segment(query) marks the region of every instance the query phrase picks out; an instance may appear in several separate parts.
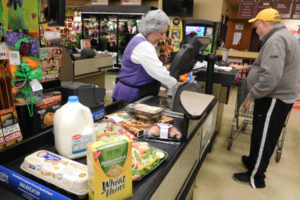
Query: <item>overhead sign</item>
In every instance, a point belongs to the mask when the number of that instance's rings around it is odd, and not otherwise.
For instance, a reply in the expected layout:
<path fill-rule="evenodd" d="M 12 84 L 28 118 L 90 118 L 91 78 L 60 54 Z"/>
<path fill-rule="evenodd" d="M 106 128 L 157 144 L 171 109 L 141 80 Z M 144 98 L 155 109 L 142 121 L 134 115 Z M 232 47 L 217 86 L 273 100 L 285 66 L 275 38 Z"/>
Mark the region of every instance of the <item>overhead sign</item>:
<path fill-rule="evenodd" d="M 121 5 L 140 5 L 138 6 L 142 5 L 142 4 L 141 0 L 121 0 Z"/>
<path fill-rule="evenodd" d="M 274 2 L 273 4 L 273 8 L 277 10 L 278 10 L 278 11 L 280 14 L 281 18 L 290 18 L 291 16 L 291 4 L 293 3 L 289 2 Z"/>
<path fill-rule="evenodd" d="M 109 5 L 109 1 L 107 0 L 91 0 L 91 5 Z"/>
<path fill-rule="evenodd" d="M 273 2 L 257 2 L 256 5 L 256 11 L 255 15 L 260 11 L 266 8 L 272 8 L 273 6 Z"/>
<path fill-rule="evenodd" d="M 255 2 L 241 2 L 239 7 L 239 11 L 238 16 L 241 18 L 247 18 L 247 19 L 251 18 L 255 16 Z"/>
<path fill-rule="evenodd" d="M 300 2 L 298 1 L 299 2 L 294 2 L 292 10 L 292 18 L 295 19 L 300 19 Z"/>

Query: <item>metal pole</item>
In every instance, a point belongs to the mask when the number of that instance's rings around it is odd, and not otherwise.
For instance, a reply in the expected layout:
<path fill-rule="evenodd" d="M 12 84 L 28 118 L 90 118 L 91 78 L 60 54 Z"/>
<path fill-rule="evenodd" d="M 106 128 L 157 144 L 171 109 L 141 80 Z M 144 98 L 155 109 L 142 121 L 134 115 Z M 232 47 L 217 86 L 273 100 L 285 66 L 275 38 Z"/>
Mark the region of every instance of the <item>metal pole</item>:
<path fill-rule="evenodd" d="M 208 65 L 207 63 L 206 80 L 206 84 L 205 93 L 208 94 L 212 94 L 213 86 L 213 80 L 214 66 L 216 59 L 217 61 L 217 57 L 216 55 L 211 53 L 206 56 L 206 58 Z"/>

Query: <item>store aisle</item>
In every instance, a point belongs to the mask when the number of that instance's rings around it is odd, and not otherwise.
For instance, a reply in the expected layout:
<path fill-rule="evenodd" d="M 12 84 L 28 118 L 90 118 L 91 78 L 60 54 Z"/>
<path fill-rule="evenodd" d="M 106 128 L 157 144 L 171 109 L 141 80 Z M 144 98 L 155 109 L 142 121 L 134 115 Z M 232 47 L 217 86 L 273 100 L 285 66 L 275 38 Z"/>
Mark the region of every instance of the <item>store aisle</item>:
<path fill-rule="evenodd" d="M 235 182 L 232 178 L 232 174 L 236 172 L 242 172 L 246 171 L 241 161 L 241 156 L 246 155 L 249 151 L 250 139 L 250 135 L 240 135 L 233 144 L 231 151 L 227 151 L 227 141 L 231 127 L 234 112 L 236 96 L 236 88 L 231 93 L 229 104 L 225 105 L 221 129 L 216 138 L 212 151 L 207 156 L 200 170 L 196 179 L 196 187 L 194 191 L 194 200 L 236 200 L 240 199 L 247 200 L 277 200 L 300 199 L 300 175 L 299 171 L 300 161 L 300 135 L 299 126 L 300 110 L 293 109 L 287 127 L 287 134 L 283 148 L 283 152 L 280 162 L 276 164 L 274 155 L 271 159 L 266 176 L 266 188 L 262 189 L 253 189 L 248 185 Z"/>

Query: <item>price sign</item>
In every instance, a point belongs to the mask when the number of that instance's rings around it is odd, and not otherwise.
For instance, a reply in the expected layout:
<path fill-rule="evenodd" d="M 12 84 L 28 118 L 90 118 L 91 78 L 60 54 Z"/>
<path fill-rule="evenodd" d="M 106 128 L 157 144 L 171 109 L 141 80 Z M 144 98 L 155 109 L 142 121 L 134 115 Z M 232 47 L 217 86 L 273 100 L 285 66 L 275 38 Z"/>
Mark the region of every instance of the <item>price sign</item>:
<path fill-rule="evenodd" d="M 300 19 L 300 1 L 296 2 L 298 1 L 294 2 L 292 10 L 292 18 L 295 19 Z"/>
<path fill-rule="evenodd" d="M 254 11 L 255 13 L 255 2 L 241 2 L 239 8 L 238 16 L 241 18 L 244 18 L 249 19 L 254 17 L 255 16 Z"/>
<path fill-rule="evenodd" d="M 108 0 L 91 0 L 91 5 L 107 5 L 105 6 L 109 5 L 109 4 Z"/>
<path fill-rule="evenodd" d="M 138 6 L 142 5 L 142 4 L 141 0 L 121 0 L 121 5 L 140 5 Z"/>

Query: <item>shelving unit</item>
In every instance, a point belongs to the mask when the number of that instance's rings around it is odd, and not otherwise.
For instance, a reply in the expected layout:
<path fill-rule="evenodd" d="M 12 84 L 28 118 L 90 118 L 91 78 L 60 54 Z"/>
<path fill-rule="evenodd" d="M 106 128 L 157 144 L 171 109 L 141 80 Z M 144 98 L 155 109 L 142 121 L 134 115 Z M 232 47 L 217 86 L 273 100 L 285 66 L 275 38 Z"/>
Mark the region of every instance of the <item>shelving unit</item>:
<path fill-rule="evenodd" d="M 89 39 L 94 40 L 93 43 L 95 43 L 97 50 L 115 52 L 118 54 L 114 59 L 114 67 L 120 67 L 122 60 L 122 55 L 128 43 L 133 36 L 138 33 L 137 26 L 138 22 L 144 14 L 154 7 L 140 6 L 88 6 L 81 8 L 82 12 L 82 39 Z"/>
<path fill-rule="evenodd" d="M 62 43 L 65 46 L 73 46 L 79 48 L 81 34 L 82 28 L 82 24 L 81 15 L 76 14 L 76 16 L 74 13 L 74 16 L 66 16 L 65 25 L 64 27 L 60 27 L 60 31 Z"/>

